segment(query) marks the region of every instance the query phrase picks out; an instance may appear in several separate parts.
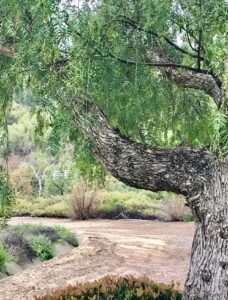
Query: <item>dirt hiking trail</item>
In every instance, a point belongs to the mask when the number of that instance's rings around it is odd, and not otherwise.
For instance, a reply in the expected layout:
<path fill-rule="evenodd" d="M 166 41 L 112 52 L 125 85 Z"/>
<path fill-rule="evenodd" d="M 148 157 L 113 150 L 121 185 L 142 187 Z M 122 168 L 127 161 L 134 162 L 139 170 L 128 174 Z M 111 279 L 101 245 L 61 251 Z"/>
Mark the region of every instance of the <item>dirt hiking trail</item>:
<path fill-rule="evenodd" d="M 194 225 L 186 223 L 178 222 L 169 223 L 137 220 L 121 220 L 109 221 L 103 220 L 81 221 L 72 221 L 65 219 L 57 219 L 39 218 L 21 217 L 11 219 L 10 224 L 14 224 L 29 223 L 47 225 L 61 225 L 66 227 L 76 234 L 80 242 L 80 246 L 62 255 L 48 261 L 32 267 L 20 273 L 0 281 L 0 300 L 10 300 L 14 299 L 30 300 L 34 299 L 34 295 L 43 295 L 49 293 L 58 288 L 78 282 L 89 281 L 100 278 L 108 274 L 122 275 L 129 274 L 137 276 L 146 275 L 150 277 L 155 281 L 169 283 L 172 281 L 180 282 L 182 286 L 186 278 L 189 264 L 191 249 L 191 245 L 194 232 Z"/>

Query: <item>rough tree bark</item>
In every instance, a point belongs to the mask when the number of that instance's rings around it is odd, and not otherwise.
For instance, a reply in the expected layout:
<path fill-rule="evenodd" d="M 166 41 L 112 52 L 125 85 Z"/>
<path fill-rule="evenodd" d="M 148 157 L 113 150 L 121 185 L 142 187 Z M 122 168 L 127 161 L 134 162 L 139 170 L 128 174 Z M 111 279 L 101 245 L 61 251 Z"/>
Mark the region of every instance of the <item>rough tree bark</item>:
<path fill-rule="evenodd" d="M 189 273 L 185 288 L 184 300 L 223 300 L 228 299 L 228 226 L 227 222 L 228 218 L 228 164 L 224 162 L 219 162 L 216 157 L 206 149 L 196 149 L 189 147 L 183 147 L 175 149 L 155 148 L 145 144 L 136 143 L 122 136 L 112 128 L 101 111 L 89 98 L 74 96 L 69 102 L 77 127 L 94 141 L 93 151 L 95 156 L 112 175 L 129 185 L 154 191 L 166 190 L 185 195 L 188 203 L 197 221 L 197 228 L 192 249 L 192 255 Z"/>
<path fill-rule="evenodd" d="M 165 67 L 159 67 L 160 71 L 166 78 L 180 86 L 188 88 L 192 88 L 197 89 L 202 91 L 206 94 L 212 97 L 216 105 L 220 107 L 224 95 L 224 91 L 222 87 L 222 82 L 216 77 L 208 73 L 201 73 L 200 69 L 198 74 L 196 71 L 177 69 L 179 68 Z M 175 61 L 169 57 L 165 50 L 159 44 L 156 49 L 152 51 L 148 51 L 146 55 L 146 59 L 150 64 L 150 62 L 165 63 L 175 63 Z"/>
<path fill-rule="evenodd" d="M 190 268 L 185 287 L 184 299 L 208 299 L 223 300 L 228 299 L 228 197 L 228 166 L 227 162 L 215 162 L 208 175 L 208 179 L 195 197 L 188 197 L 188 202 L 197 221 L 197 228 L 193 242 Z"/>
<path fill-rule="evenodd" d="M 198 222 L 193 244 L 190 270 L 188 276 L 185 287 L 184 299 L 228 299 L 228 226 L 227 222 L 228 218 L 228 205 L 227 201 L 228 189 L 228 167 L 227 163 L 219 163 L 214 166 L 210 179 L 204 187 L 204 189 L 200 191 L 197 197 L 190 202 L 190 206 Z"/>

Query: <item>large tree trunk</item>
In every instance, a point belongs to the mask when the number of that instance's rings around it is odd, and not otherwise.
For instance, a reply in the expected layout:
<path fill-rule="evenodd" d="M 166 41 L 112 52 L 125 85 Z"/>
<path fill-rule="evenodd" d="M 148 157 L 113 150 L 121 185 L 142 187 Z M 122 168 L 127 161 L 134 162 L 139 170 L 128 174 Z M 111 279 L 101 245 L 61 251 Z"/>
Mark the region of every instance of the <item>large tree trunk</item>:
<path fill-rule="evenodd" d="M 193 300 L 227 300 L 228 298 L 228 163 L 217 163 L 213 170 L 211 179 L 204 185 L 204 189 L 198 193 L 195 197 L 189 198 L 189 204 L 198 223 L 193 243 L 191 260 L 189 272 L 185 287 L 184 299 Z"/>
<path fill-rule="evenodd" d="M 196 149 L 189 147 L 183 147 L 171 149 L 155 148 L 145 144 L 136 143 L 124 137 L 110 126 L 104 115 L 96 105 L 88 99 L 84 102 L 78 97 L 72 97 L 69 102 L 77 126 L 81 131 L 92 139 L 94 145 L 93 152 L 95 156 L 112 175 L 129 185 L 154 191 L 171 191 L 185 195 L 189 204 L 198 223 L 192 250 L 191 264 L 184 295 L 184 299 L 199 300 L 227 300 L 228 270 L 228 194 L 228 165 L 220 161 L 206 149 Z"/>

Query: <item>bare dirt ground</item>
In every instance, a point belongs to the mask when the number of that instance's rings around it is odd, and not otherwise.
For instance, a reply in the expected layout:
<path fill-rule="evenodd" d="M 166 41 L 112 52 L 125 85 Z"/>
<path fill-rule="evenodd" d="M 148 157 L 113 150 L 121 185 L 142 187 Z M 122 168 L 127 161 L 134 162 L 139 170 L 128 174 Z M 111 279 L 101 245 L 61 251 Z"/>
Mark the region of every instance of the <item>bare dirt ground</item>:
<path fill-rule="evenodd" d="M 68 228 L 78 236 L 80 243 L 79 247 L 51 260 L 32 267 L 16 275 L 0 281 L 0 300 L 23 299 L 34 299 L 34 295 L 43 295 L 49 293 L 58 288 L 78 282 L 89 281 L 111 274 L 121 275 L 130 274 L 137 276 L 146 275 L 150 277 L 155 281 L 169 283 L 172 281 L 180 282 L 182 286 L 186 278 L 190 258 L 191 246 L 194 230 L 194 225 L 192 224 L 178 222 L 170 223 L 136 220 L 122 220 L 108 221 L 104 220 L 82 221 L 73 222 L 69 220 L 61 219 L 53 219 L 24 217 L 22 218 L 13 218 L 10 224 L 31 223 L 50 225 L 62 225 Z"/>

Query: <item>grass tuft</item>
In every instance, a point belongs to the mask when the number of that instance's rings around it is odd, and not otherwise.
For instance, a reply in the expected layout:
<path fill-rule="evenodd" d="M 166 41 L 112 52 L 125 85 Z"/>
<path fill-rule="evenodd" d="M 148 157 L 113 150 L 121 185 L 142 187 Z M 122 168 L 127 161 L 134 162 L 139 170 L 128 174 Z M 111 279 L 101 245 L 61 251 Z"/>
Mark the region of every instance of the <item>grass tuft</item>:
<path fill-rule="evenodd" d="M 54 257 L 55 253 L 53 245 L 49 238 L 46 237 L 42 235 L 37 235 L 39 236 L 33 236 L 31 237 L 30 242 L 31 246 L 36 253 L 37 257 L 41 260 L 43 261 L 48 260 Z"/>
<path fill-rule="evenodd" d="M 78 247 L 79 245 L 79 243 L 77 239 L 74 234 L 64 227 L 60 226 L 55 226 L 54 228 L 56 232 L 57 232 L 60 237 L 62 241 L 66 241 L 67 242 L 71 245 L 75 247 Z"/>

